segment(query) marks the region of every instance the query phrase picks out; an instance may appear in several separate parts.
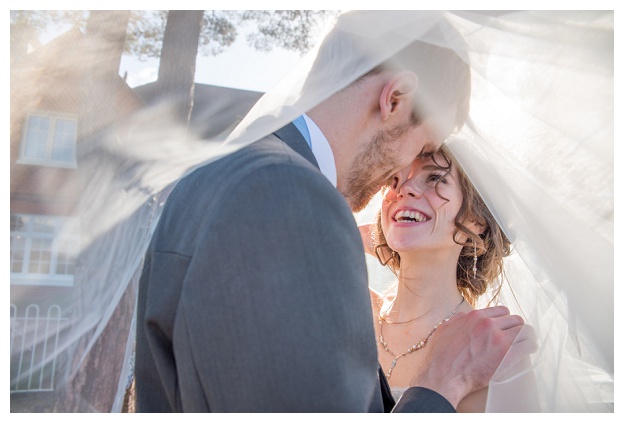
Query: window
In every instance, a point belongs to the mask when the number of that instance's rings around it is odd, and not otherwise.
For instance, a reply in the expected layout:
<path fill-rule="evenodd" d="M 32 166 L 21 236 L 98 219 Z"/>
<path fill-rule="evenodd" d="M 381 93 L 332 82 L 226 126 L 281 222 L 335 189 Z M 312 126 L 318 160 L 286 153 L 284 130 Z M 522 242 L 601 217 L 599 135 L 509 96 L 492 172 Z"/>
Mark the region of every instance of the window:
<path fill-rule="evenodd" d="M 22 285 L 42 285 L 73 286 L 76 258 L 79 249 L 79 229 L 78 220 L 73 218 L 64 218 L 55 216 L 35 215 L 11 214 L 11 284 Z"/>
<path fill-rule="evenodd" d="M 26 121 L 22 142 L 21 154 L 19 163 L 33 164 L 60 167 L 76 168 L 76 147 L 77 119 L 69 117 L 49 115 L 41 113 L 29 115 Z"/>

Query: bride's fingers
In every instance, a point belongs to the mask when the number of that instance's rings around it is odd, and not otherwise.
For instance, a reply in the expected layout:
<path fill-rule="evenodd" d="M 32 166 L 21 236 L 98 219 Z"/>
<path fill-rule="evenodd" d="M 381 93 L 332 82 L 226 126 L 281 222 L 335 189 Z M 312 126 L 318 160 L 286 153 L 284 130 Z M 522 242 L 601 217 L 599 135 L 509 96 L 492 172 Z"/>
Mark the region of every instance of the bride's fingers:
<path fill-rule="evenodd" d="M 359 226 L 358 227 L 363 243 L 364 249 L 367 254 L 375 256 L 373 241 L 373 236 L 372 238 L 371 232 L 372 224 L 364 224 Z"/>

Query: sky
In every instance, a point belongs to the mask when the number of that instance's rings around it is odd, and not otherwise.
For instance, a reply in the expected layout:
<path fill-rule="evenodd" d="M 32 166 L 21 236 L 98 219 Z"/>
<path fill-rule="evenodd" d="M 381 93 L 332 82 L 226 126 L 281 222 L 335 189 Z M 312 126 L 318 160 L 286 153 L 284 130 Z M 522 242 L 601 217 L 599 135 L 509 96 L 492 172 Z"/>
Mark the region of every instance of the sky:
<path fill-rule="evenodd" d="M 241 31 L 235 43 L 219 55 L 211 57 L 198 56 L 195 82 L 263 92 L 268 90 L 286 74 L 302 57 L 299 53 L 276 48 L 269 52 L 260 52 L 247 45 L 245 34 Z M 127 82 L 132 87 L 155 81 L 158 73 L 158 59 L 142 61 L 126 55 L 122 59 L 120 74 L 128 73 Z M 214 9 L 233 9 L 233 4 L 238 9 L 288 9 L 292 7 L 292 1 L 262 0 L 253 1 L 249 0 L 225 1 L 220 0 L 207 2 L 205 6 Z M 350 0 L 340 0 L 328 1 L 324 0 L 308 1 L 297 1 L 297 6 L 303 9 L 380 9 L 380 1 L 361 0 L 357 2 Z M 466 8 L 466 4 L 458 1 L 438 0 L 434 8 L 428 7 L 429 2 L 414 0 L 409 2 L 410 9 L 441 9 Z M 134 1 L 123 2 L 132 9 L 169 10 L 172 5 L 170 1 L 154 1 L 150 2 Z M 520 9 L 558 9 L 553 7 L 554 0 L 524 0 Z M 614 3 L 613 1 L 593 0 L 595 1 L 575 1 L 566 2 L 566 8 L 585 8 L 589 4 L 599 9 Z M 473 9 L 498 9 L 501 5 L 490 0 L 473 0 L 469 3 Z M 83 3 L 71 1 L 54 2 L 68 9 L 80 9 L 84 7 Z M 33 5 L 32 9 L 50 9 L 50 3 L 25 1 L 26 6 Z M 184 0 L 175 1 L 175 9 L 183 9 L 187 4 L 192 8 L 198 5 Z M 42 42 L 46 42 L 52 35 L 48 34 L 42 37 Z M 507 2 L 512 7 L 518 2 Z M 98 4 L 89 4 L 95 9 Z M 396 4 L 405 7 L 406 3 Z M 249 72 L 250 67 L 254 69 L 253 73 Z M 27 8 L 20 4 L 19 8 Z"/>
<path fill-rule="evenodd" d="M 302 57 L 301 53 L 289 51 L 281 48 L 275 48 L 269 52 L 261 52 L 249 46 L 246 40 L 245 33 L 240 33 L 235 43 L 219 55 L 207 57 L 198 55 L 196 67 L 195 82 L 248 90 L 265 92 L 283 77 Z M 132 87 L 155 81 L 158 73 L 158 59 L 151 59 L 143 62 L 131 56 L 123 55 L 119 73 L 128 72 L 127 81 L 128 85 Z M 252 68 L 255 72 L 249 72 Z"/>
<path fill-rule="evenodd" d="M 208 84 L 248 90 L 265 92 L 283 76 L 300 58 L 299 54 L 285 51 L 269 53 L 260 53 L 243 45 L 235 50 L 230 50 L 215 57 L 198 57 L 196 68 L 195 82 L 204 84 Z M 123 56 L 120 68 L 120 75 L 128 71 L 127 82 L 129 86 L 134 87 L 155 81 L 158 73 L 158 59 L 142 62 L 133 57 Z M 249 69 L 250 65 L 259 70 L 258 72 L 250 73 Z M 237 43 L 243 43 L 240 39 Z"/>
<path fill-rule="evenodd" d="M 248 45 L 246 35 L 251 28 L 239 28 L 239 34 L 235 42 L 221 53 L 215 56 L 198 55 L 196 66 L 195 82 L 248 90 L 265 92 L 277 82 L 302 58 L 302 54 L 277 47 L 268 52 L 261 52 Z M 140 60 L 132 55 L 123 54 L 119 72 L 122 76 L 127 72 L 127 82 L 129 86 L 134 87 L 156 81 L 158 72 L 159 59 Z M 53 28 L 39 37 L 39 41 L 44 45 L 70 28 L 66 28 Z"/>
<path fill-rule="evenodd" d="M 239 33 L 235 42 L 221 53 L 215 56 L 204 56 L 200 53 L 197 58 L 195 82 L 241 89 L 265 92 L 283 77 L 302 57 L 301 53 L 287 50 L 277 47 L 268 52 L 261 52 L 248 45 L 246 36 L 253 28 L 249 25 L 238 29 Z M 158 72 L 159 59 L 140 60 L 130 55 L 123 55 L 119 72 L 122 76 L 127 72 L 127 82 L 129 86 L 134 87 L 156 81 Z M 41 35 L 39 41 L 45 44 L 70 28 L 53 28 L 48 32 Z M 319 27 L 318 35 L 322 34 Z M 248 70 L 254 68 L 254 73 Z"/>

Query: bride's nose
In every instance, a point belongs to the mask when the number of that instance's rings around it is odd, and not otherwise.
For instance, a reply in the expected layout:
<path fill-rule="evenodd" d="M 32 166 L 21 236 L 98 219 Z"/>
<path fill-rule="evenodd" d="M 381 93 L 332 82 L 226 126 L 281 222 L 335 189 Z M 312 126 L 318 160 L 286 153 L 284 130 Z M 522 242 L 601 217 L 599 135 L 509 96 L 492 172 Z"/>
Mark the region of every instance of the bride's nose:
<path fill-rule="evenodd" d="M 418 186 L 412 179 L 408 179 L 398 188 L 397 193 L 397 197 L 400 198 L 406 197 L 419 198 L 421 197 L 422 193 Z"/>

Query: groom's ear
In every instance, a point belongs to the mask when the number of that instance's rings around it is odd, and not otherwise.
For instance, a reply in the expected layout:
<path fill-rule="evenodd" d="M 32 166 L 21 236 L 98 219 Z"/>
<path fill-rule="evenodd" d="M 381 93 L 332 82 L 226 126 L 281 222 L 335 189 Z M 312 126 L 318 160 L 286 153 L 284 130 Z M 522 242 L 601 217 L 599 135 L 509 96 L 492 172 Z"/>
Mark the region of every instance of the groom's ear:
<path fill-rule="evenodd" d="M 403 71 L 393 74 L 383 87 L 379 98 L 380 104 L 381 118 L 384 123 L 395 116 L 401 117 L 405 114 L 411 114 L 411 110 L 413 106 L 412 101 L 413 96 L 417 90 L 419 81 L 417 76 L 414 72 L 408 71 Z M 402 117 L 400 121 L 404 121 Z"/>

